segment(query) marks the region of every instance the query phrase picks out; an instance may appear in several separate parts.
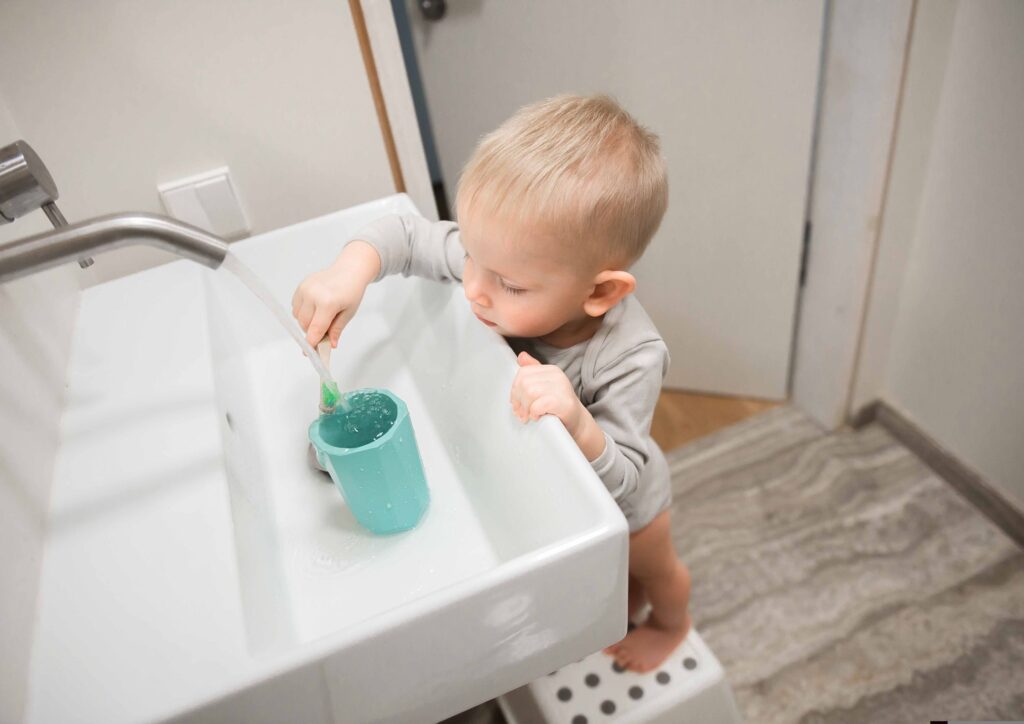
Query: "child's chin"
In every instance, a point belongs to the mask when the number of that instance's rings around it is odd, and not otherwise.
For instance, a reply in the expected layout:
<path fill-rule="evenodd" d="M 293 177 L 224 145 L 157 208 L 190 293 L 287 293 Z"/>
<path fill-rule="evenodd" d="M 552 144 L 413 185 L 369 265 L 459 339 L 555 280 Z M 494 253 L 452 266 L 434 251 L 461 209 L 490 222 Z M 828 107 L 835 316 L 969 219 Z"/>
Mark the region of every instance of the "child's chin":
<path fill-rule="evenodd" d="M 529 339 L 538 337 L 543 335 L 536 334 L 535 330 L 527 328 L 510 328 L 503 326 L 497 326 L 489 329 L 495 332 L 506 338 Z"/>
<path fill-rule="evenodd" d="M 497 325 L 489 328 L 490 330 L 506 338 L 516 338 L 526 336 L 521 334 L 516 330 L 507 328 L 501 325 Z"/>

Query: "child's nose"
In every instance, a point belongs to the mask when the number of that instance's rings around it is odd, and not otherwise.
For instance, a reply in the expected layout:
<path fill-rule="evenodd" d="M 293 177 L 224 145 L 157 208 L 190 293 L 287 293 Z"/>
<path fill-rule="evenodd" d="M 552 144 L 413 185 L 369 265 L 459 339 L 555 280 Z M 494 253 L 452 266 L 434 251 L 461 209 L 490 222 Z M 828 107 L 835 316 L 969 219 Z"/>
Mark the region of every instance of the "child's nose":
<path fill-rule="evenodd" d="M 476 274 L 466 275 L 463 283 L 465 295 L 469 301 L 482 307 L 486 307 L 490 306 L 488 297 L 484 294 L 480 280 Z"/>

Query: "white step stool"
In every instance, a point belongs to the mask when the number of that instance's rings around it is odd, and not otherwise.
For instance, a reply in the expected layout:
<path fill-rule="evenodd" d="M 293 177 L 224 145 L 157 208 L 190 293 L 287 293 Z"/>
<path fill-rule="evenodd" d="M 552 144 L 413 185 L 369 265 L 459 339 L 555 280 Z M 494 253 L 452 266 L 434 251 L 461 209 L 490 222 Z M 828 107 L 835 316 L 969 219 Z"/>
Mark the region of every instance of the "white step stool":
<path fill-rule="evenodd" d="M 615 665 L 611 657 L 599 651 L 581 660 L 500 697 L 499 704 L 509 724 L 628 724 L 739 724 L 741 720 L 722 667 L 695 630 L 691 630 L 686 639 L 657 670 L 644 674 L 627 671 Z"/>

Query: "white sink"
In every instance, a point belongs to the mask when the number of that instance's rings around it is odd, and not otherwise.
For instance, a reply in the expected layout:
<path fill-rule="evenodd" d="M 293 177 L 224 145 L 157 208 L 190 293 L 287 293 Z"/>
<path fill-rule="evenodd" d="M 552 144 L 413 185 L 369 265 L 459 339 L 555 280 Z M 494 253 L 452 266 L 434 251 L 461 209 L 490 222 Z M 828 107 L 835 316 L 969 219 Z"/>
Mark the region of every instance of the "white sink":
<path fill-rule="evenodd" d="M 233 276 L 178 262 L 89 289 L 84 294 L 70 362 L 68 398 L 55 474 L 31 665 L 27 719 L 32 722 L 126 722 L 181 718 L 194 721 L 433 722 L 534 679 L 620 638 L 624 633 L 627 542 L 626 522 L 563 428 L 551 417 L 523 427 L 512 415 L 506 396 L 517 365 L 505 342 L 474 319 L 459 287 L 397 277 L 371 287 L 331 364 L 342 388 L 387 387 L 404 399 L 410 411 L 433 500 L 419 527 L 396 536 L 376 537 L 359 528 L 335 487 L 306 463 L 306 427 L 316 413 L 318 382 L 312 368 L 270 315 Z M 331 261 L 348 235 L 383 213 L 415 211 L 402 194 L 237 243 L 232 250 L 262 277 L 284 304 L 303 275 Z"/>

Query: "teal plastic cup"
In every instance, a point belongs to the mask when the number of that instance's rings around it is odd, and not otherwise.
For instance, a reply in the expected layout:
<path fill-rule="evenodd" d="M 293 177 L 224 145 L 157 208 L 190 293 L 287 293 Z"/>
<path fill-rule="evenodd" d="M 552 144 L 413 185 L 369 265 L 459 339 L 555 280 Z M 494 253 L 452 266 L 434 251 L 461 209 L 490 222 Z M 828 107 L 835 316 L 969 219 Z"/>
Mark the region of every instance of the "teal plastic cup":
<path fill-rule="evenodd" d="M 410 529 L 417 525 L 429 505 L 430 496 L 410 417 L 405 402 L 385 389 L 363 389 L 345 394 L 350 409 L 346 412 L 338 408 L 335 412 L 322 415 L 310 425 L 308 434 L 320 463 L 328 472 L 357 520 L 363 527 L 376 534 L 392 534 Z"/>

